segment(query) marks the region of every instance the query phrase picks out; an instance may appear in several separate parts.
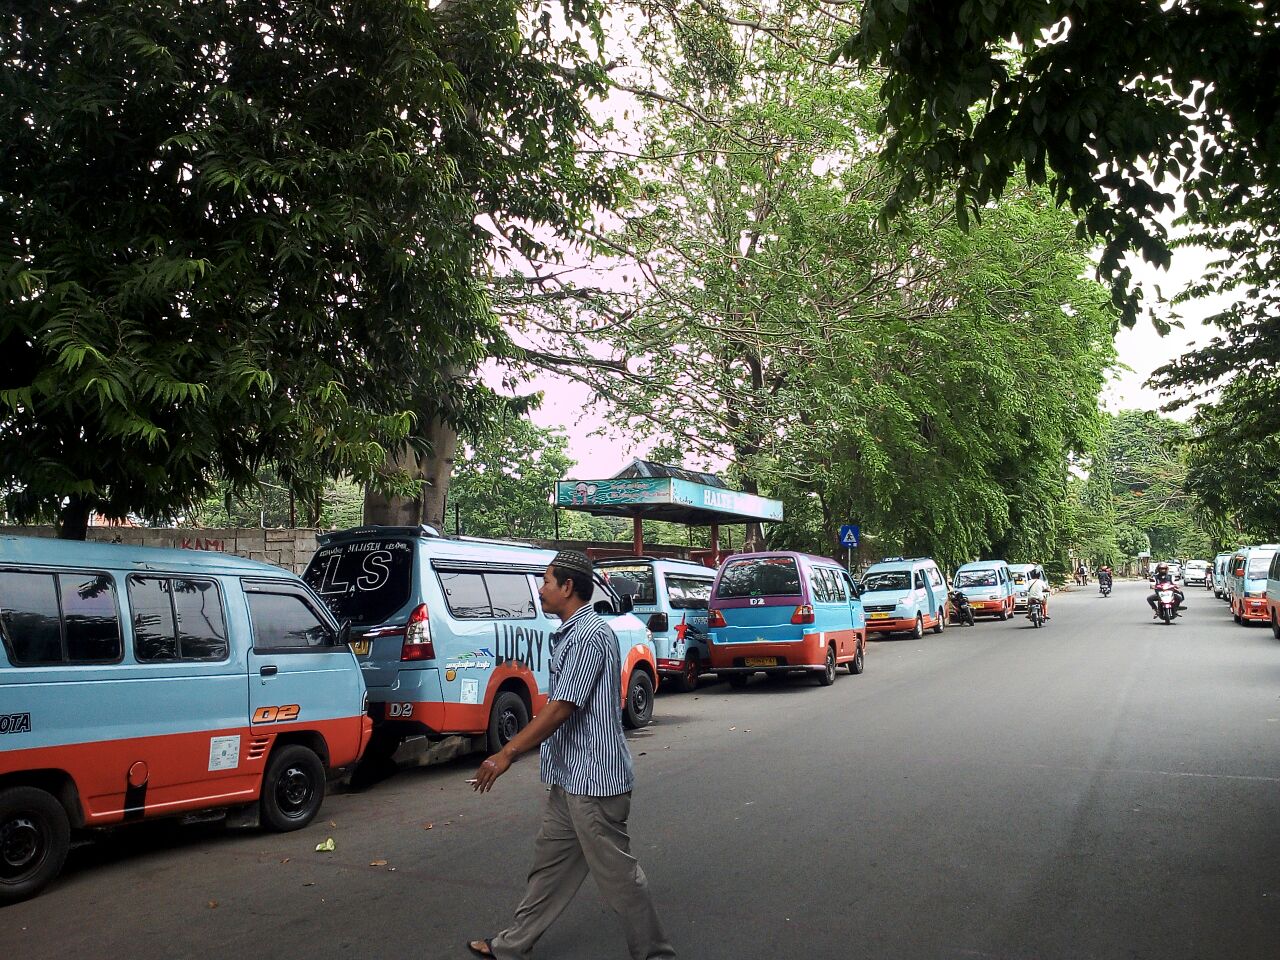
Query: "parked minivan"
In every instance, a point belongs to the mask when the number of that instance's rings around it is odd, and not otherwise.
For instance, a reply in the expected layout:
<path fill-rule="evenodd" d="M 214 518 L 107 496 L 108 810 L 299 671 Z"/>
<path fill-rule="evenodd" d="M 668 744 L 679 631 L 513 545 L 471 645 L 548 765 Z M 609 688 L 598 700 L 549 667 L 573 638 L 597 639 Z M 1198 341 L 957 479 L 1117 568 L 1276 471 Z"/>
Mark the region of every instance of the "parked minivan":
<path fill-rule="evenodd" d="M 926 627 L 940 634 L 945 628 L 948 597 L 945 581 L 933 560 L 926 558 L 905 559 L 891 558 L 872 564 L 862 576 L 861 600 L 866 617 L 867 633 L 909 632 L 915 640 L 923 637 Z"/>
<path fill-rule="evenodd" d="M 1013 615 L 1015 603 L 1012 579 L 1008 564 L 1003 560 L 985 560 L 963 564 L 957 570 L 953 582 L 955 589 L 967 596 L 975 616 L 993 616 L 1000 620 L 1006 620 Z"/>
<path fill-rule="evenodd" d="M 822 685 L 834 683 L 837 664 L 845 664 L 852 675 L 864 670 L 866 627 L 862 606 L 849 574 L 833 559 L 792 552 L 770 552 L 732 555 L 720 565 L 712 592 L 708 621 L 712 669 L 735 687 L 743 687 L 755 672 L 777 675 L 799 672 L 814 673 Z"/>
<path fill-rule="evenodd" d="M 690 692 L 697 688 L 698 679 L 710 666 L 707 632 L 708 604 L 716 570 L 695 562 L 676 559 L 636 557 L 603 560 L 594 565 L 609 578 L 621 575 L 636 584 L 637 590 L 633 598 L 634 613 L 650 630 L 655 648 L 657 668 L 664 682 L 670 682 L 675 690 Z"/>
<path fill-rule="evenodd" d="M 1248 625 L 1253 622 L 1268 622 L 1270 614 L 1267 603 L 1267 580 L 1272 561 L 1277 552 L 1277 544 L 1268 544 L 1244 548 L 1232 557 L 1231 588 L 1231 599 L 1233 619 L 1239 624 Z"/>
<path fill-rule="evenodd" d="M 1214 595 L 1221 599 L 1227 599 L 1227 593 L 1229 577 L 1230 560 L 1233 554 L 1229 552 L 1216 554 L 1213 564 L 1213 585 Z"/>
<path fill-rule="evenodd" d="M 551 635 L 561 622 L 542 611 L 537 590 L 555 551 L 502 541 L 444 537 L 429 526 L 403 527 L 372 525 L 324 535 L 303 576 L 339 619 L 350 620 L 352 645 L 369 690 L 369 711 L 375 725 L 375 752 L 390 753 L 405 736 L 485 736 L 489 751 L 499 750 L 526 725 L 547 700 Z M 654 648 L 646 627 L 629 612 L 631 603 L 597 575 L 592 605 L 609 623 L 618 638 L 622 678 L 619 692 L 624 724 L 635 729 L 650 722 L 658 678 Z"/>
<path fill-rule="evenodd" d="M 223 554 L 19 537 L 0 537 L 0 903 L 32 896 L 57 876 L 65 860 L 72 830 L 220 808 L 236 808 L 235 820 L 287 831 L 304 827 L 315 818 L 324 798 L 327 772 L 356 764 L 370 737 L 365 686 L 345 632 L 300 578 L 279 568 Z"/>
<path fill-rule="evenodd" d="M 1269 621 L 1276 639 L 1280 639 L 1280 550 L 1273 556 L 1269 569 L 1265 595 Z"/>

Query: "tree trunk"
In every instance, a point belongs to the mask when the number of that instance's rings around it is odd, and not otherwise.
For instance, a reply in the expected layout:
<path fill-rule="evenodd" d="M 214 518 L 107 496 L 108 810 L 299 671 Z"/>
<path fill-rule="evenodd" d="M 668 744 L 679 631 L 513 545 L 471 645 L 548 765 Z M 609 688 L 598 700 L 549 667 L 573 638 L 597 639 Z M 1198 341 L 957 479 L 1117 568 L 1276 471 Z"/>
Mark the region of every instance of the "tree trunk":
<path fill-rule="evenodd" d="M 452 475 L 457 444 L 457 431 L 439 417 L 429 421 L 425 438 L 430 445 L 430 453 L 421 455 L 407 445 L 388 458 L 387 471 L 403 471 L 423 484 L 415 497 L 381 495 L 371 488 L 366 490 L 364 508 L 364 523 L 400 526 L 416 526 L 424 523 L 434 527 L 441 532 L 445 532 L 445 508 L 449 485 Z"/>
<path fill-rule="evenodd" d="M 57 533 L 58 539 L 83 541 L 87 539 L 87 533 L 92 507 L 88 500 L 79 496 L 72 496 L 60 512 Z"/>

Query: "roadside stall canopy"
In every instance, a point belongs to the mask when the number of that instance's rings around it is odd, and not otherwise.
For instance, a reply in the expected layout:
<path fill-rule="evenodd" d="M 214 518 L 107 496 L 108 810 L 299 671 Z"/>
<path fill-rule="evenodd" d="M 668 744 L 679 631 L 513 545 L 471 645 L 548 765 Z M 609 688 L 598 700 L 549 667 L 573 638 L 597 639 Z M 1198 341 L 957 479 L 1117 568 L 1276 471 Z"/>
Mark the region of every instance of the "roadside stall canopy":
<path fill-rule="evenodd" d="M 642 555 L 644 551 L 642 522 L 646 519 L 679 523 L 689 526 L 711 526 L 713 554 L 719 556 L 718 527 L 723 524 L 782 521 L 783 502 L 733 490 L 715 475 L 637 459 L 611 478 L 590 480 L 568 479 L 556 482 L 556 507 L 608 516 L 631 517 L 633 521 L 635 554 Z"/>

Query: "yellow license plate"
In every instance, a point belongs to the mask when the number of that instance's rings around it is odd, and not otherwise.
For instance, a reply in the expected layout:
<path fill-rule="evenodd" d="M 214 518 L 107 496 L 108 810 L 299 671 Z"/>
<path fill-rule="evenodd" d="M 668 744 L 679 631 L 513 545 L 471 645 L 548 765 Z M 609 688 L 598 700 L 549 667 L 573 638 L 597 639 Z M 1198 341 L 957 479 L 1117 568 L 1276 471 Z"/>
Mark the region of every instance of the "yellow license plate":
<path fill-rule="evenodd" d="M 882 620 L 890 618 L 890 613 L 882 612 L 876 612 L 868 614 L 868 619 L 873 620 Z"/>
<path fill-rule="evenodd" d="M 744 665 L 748 667 L 761 667 L 776 666 L 778 662 L 777 657 L 757 657 L 753 658 L 744 658 Z"/>
<path fill-rule="evenodd" d="M 360 640 L 351 642 L 350 646 L 354 654 L 358 656 L 367 656 L 371 650 L 371 640 Z"/>

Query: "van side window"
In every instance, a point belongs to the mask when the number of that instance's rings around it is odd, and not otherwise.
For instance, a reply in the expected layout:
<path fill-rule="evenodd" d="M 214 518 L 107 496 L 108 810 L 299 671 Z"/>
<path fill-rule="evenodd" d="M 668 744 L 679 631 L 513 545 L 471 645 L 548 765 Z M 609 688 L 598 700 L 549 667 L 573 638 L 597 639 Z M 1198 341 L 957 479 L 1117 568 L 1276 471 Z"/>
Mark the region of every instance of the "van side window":
<path fill-rule="evenodd" d="M 923 573 L 921 571 L 917 570 L 914 575 L 914 589 L 924 589 L 925 586 Z"/>
<path fill-rule="evenodd" d="M 668 575 L 666 579 L 671 609 L 680 610 L 707 610 L 713 581 L 702 578 L 687 578 Z"/>
<path fill-rule="evenodd" d="M 491 619 L 493 612 L 483 575 L 479 573 L 439 571 L 438 578 L 450 612 L 455 619 Z"/>
<path fill-rule="evenodd" d="M 527 574 L 485 573 L 484 578 L 492 608 L 492 616 L 497 619 L 535 619 L 537 615 Z"/>
<path fill-rule="evenodd" d="M 189 661 L 224 661 L 229 654 L 225 621 L 220 595 L 214 581 L 130 575 L 127 586 L 133 617 L 135 655 L 140 662 Z"/>
<path fill-rule="evenodd" d="M 122 658 L 122 642 L 113 582 L 107 574 L 66 573 L 52 574 L 21 571 L 0 571 L 0 622 L 6 646 L 15 665 L 35 665 L 116 662 Z"/>
<path fill-rule="evenodd" d="M 331 643 L 331 631 L 299 596 L 284 593 L 246 592 L 254 636 L 254 647 L 259 650 L 304 649 L 323 647 Z"/>
<path fill-rule="evenodd" d="M 826 569 L 829 580 L 832 602 L 847 602 L 848 596 L 841 572 L 831 568 Z"/>
<path fill-rule="evenodd" d="M 815 602 L 826 603 L 831 602 L 830 587 L 825 568 L 815 567 L 811 573 L 810 579 L 812 598 Z"/>

